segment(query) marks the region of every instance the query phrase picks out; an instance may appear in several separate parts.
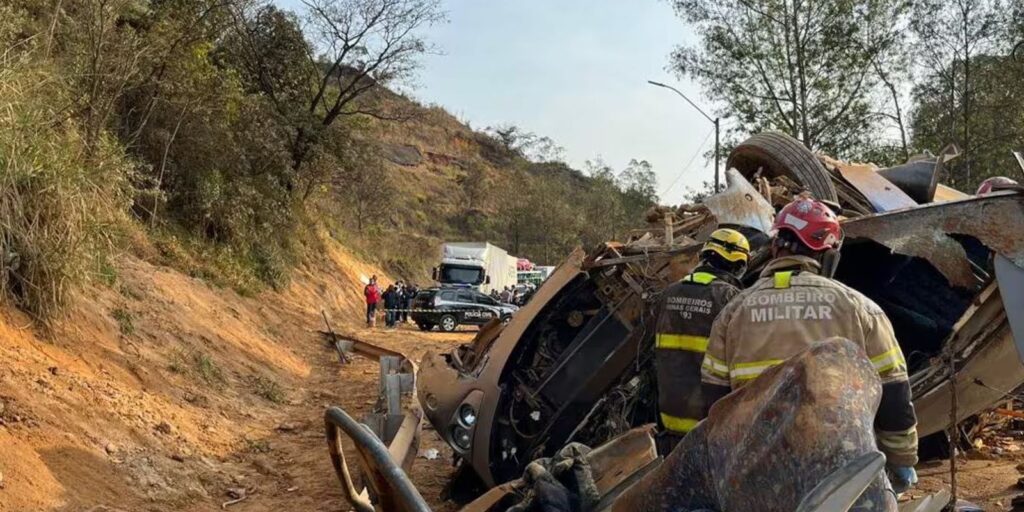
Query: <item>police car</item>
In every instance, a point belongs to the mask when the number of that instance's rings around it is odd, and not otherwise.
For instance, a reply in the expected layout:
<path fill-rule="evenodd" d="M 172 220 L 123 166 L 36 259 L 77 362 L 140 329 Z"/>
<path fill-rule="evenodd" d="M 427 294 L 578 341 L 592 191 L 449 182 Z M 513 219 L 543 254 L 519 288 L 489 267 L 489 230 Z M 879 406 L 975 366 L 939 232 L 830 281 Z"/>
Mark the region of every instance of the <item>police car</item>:
<path fill-rule="evenodd" d="M 460 325 L 483 325 L 495 317 L 506 323 L 518 308 L 513 305 L 501 303 L 489 296 L 471 288 L 451 288 L 445 287 L 422 290 L 415 296 L 412 307 L 411 317 L 421 330 L 429 330 L 436 326 L 447 333 L 453 331 Z"/>

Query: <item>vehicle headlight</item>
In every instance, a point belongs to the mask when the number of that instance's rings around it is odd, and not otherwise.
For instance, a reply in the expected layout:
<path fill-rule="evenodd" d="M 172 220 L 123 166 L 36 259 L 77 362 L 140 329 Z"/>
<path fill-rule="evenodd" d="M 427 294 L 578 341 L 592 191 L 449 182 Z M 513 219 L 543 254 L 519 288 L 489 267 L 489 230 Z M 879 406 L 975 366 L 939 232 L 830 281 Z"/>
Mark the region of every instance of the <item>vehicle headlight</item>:
<path fill-rule="evenodd" d="M 451 432 L 451 438 L 456 447 L 464 451 L 468 451 L 471 446 L 471 437 L 469 431 L 461 426 L 457 425 L 452 427 Z"/>
<path fill-rule="evenodd" d="M 469 404 L 462 404 L 458 411 L 458 417 L 463 426 L 468 428 L 473 426 L 477 418 L 477 413 L 474 407 Z"/>

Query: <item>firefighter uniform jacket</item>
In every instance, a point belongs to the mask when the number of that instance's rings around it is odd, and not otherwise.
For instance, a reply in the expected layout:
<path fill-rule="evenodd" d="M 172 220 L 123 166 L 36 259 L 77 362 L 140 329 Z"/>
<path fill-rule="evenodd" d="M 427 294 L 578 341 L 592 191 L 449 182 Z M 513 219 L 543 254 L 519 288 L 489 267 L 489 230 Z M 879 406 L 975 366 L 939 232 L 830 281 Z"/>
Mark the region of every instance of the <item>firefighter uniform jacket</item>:
<path fill-rule="evenodd" d="M 655 353 L 660 418 L 663 426 L 670 432 L 677 434 L 687 434 L 703 417 L 706 409 L 701 390 L 701 366 L 714 319 L 731 299 L 739 293 L 738 281 L 731 275 L 709 266 L 700 266 L 692 273 L 667 288 L 664 292 L 656 328 Z"/>
<path fill-rule="evenodd" d="M 917 461 L 916 417 L 911 400 L 906 364 L 889 320 L 879 306 L 859 292 L 833 280 L 818 275 L 821 266 L 810 257 L 788 256 L 771 261 L 761 273 L 761 279 L 728 305 L 714 324 L 702 367 L 702 378 L 705 385 L 736 389 L 756 378 L 765 370 L 802 351 L 815 342 L 838 336 L 861 343 L 883 383 L 882 399 L 876 417 L 875 428 L 879 446 L 891 466 L 913 466 Z"/>

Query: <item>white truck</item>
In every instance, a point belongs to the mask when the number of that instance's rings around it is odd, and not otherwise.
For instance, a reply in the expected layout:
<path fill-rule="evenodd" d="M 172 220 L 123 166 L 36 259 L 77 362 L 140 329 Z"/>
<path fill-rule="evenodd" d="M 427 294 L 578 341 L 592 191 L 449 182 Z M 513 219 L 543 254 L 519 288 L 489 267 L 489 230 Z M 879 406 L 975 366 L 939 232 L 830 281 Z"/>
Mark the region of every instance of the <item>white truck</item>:
<path fill-rule="evenodd" d="M 457 242 L 443 244 L 441 250 L 441 264 L 434 269 L 434 278 L 441 286 L 466 286 L 475 288 L 488 295 L 492 290 L 500 291 L 507 286 L 515 286 L 517 282 L 517 258 L 508 254 L 504 249 L 486 242 Z"/>

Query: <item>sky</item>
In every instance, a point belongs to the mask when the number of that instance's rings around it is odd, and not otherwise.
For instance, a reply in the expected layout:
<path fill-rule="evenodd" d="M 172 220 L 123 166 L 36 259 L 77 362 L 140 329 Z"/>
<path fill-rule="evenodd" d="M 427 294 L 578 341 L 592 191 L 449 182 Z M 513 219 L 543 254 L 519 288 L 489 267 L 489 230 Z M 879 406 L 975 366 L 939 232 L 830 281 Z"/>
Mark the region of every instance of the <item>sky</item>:
<path fill-rule="evenodd" d="M 582 170 L 584 161 L 598 157 L 619 171 L 633 158 L 649 160 L 657 175 L 662 203 L 679 203 L 687 186 L 697 187 L 701 181 L 713 179 L 713 164 L 704 161 L 703 153 L 714 147 L 713 125 L 672 91 L 652 86 L 646 80 L 662 82 L 678 88 L 708 112 L 712 106 L 695 85 L 668 72 L 669 54 L 678 45 L 694 42 L 694 35 L 676 15 L 667 0 L 445 0 L 449 21 L 421 31 L 442 53 L 425 57 L 416 81 L 400 89 L 422 102 L 440 105 L 476 129 L 510 123 L 539 135 L 548 136 L 564 148 L 567 163 Z M 278 0 L 284 7 L 295 8 L 298 0 Z"/>

